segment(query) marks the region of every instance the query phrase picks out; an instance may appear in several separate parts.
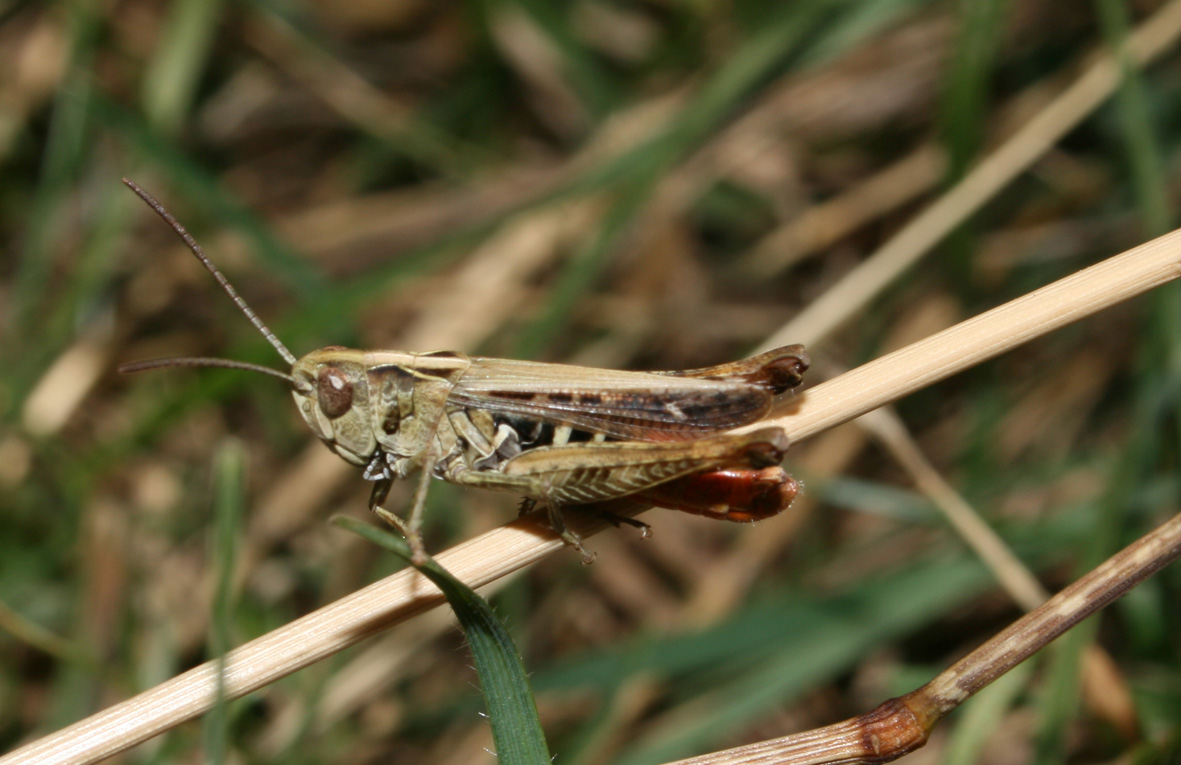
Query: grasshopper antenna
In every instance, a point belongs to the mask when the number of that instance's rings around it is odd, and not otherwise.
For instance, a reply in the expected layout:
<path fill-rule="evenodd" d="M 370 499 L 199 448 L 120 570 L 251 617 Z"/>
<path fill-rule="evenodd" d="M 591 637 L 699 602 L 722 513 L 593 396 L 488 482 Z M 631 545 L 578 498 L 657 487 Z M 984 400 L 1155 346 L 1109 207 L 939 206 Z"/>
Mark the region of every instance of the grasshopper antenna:
<path fill-rule="evenodd" d="M 260 365 L 227 359 L 199 357 L 170 357 L 126 363 L 119 366 L 118 371 L 124 374 L 164 368 L 185 367 L 212 367 L 253 371 L 258 372 L 282 379 L 294 385 L 296 381 L 293 376 L 281 371 Z"/>
<path fill-rule="evenodd" d="M 201 247 L 183 225 L 173 217 L 161 203 L 134 181 L 124 178 L 123 182 L 163 219 L 184 242 L 189 249 L 218 282 L 243 313 L 284 359 L 290 365 L 295 366 L 297 359 L 255 313 L 203 251 Z M 180 359 L 160 359 L 123 365 L 118 369 L 122 372 L 132 372 L 174 366 L 195 366 L 233 368 L 264 372 L 294 382 L 291 376 L 273 369 L 236 361 L 200 358 L 184 358 Z"/>

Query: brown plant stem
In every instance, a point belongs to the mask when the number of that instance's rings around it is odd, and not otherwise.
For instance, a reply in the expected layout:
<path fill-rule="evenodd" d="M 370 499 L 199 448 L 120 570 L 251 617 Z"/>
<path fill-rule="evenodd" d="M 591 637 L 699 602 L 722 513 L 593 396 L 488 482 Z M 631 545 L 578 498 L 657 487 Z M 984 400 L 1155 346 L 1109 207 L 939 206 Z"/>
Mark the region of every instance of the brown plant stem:
<path fill-rule="evenodd" d="M 1115 555 L 997 635 L 920 688 L 904 696 L 886 701 L 865 715 L 811 731 L 679 761 L 674 765 L 705 765 L 771 763 L 782 765 L 822 765 L 890 762 L 922 746 L 937 722 L 960 704 L 1088 616 L 1094 614 L 1181 555 L 1181 513 Z"/>

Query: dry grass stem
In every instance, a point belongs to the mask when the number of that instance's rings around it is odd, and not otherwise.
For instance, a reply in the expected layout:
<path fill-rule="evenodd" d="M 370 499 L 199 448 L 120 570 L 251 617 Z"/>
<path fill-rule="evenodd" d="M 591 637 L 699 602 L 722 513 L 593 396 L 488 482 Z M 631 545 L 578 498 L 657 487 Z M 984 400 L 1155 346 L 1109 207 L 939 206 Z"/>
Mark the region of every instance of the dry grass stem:
<path fill-rule="evenodd" d="M 294 671 L 332 655 L 413 616 L 443 603 L 442 593 L 415 571 L 408 568 L 231 651 L 226 660 L 225 693 L 231 699 L 258 689 Z M 217 662 L 208 662 L 150 690 L 0 758 L 1 763 L 73 763 L 94 762 L 124 750 L 208 711 L 217 700 Z M 436 559 L 462 580 L 477 588 L 562 548 L 548 528 L 529 517 L 494 530 L 440 554 Z M 598 529 L 579 526 L 575 519 L 574 527 L 589 535 Z"/>
<path fill-rule="evenodd" d="M 1120 67 L 1114 56 L 1102 56 L 1057 97 L 1011 137 L 976 166 L 960 182 L 914 218 L 891 239 L 767 341 L 768 348 L 795 342 L 811 346 L 830 334 L 852 316 L 857 315 L 870 300 L 971 215 L 1041 157 L 1063 137 L 1113 94 L 1120 81 Z M 1181 0 L 1173 0 L 1141 25 L 1129 38 L 1129 57 L 1140 65 L 1167 51 L 1181 34 Z"/>
<path fill-rule="evenodd" d="M 775 421 L 798 439 L 818 433 L 943 379 L 1041 335 L 1181 276 L 1181 232 L 1173 232 L 807 390 L 795 399 L 795 413 Z M 228 657 L 224 689 L 230 698 L 240 697 L 441 603 L 443 597 L 412 570 L 393 575 L 234 650 Z M 1 759 L 0 763 L 91 762 L 121 751 L 209 710 L 216 700 L 216 663 L 207 663 L 122 703 L 31 744 Z M 562 548 L 549 529 L 523 518 L 438 555 L 439 562 L 472 587 L 486 584 Z M 571 525 L 587 537 L 598 529 L 577 517 Z"/>
<path fill-rule="evenodd" d="M 1174 231 L 1081 271 L 809 389 L 799 397 L 791 413 L 770 422 L 783 427 L 793 439 L 801 439 L 850 420 L 1014 348 L 1019 345 L 1181 276 L 1181 231 Z"/>
<path fill-rule="evenodd" d="M 881 408 L 865 415 L 857 422 L 884 444 L 893 457 L 907 472 L 920 490 L 933 502 L 953 529 L 974 551 L 1013 600 L 1024 610 L 1031 610 L 1047 599 L 1048 594 L 1036 578 L 996 533 L 926 458 L 896 413 L 889 408 Z"/>
<path fill-rule="evenodd" d="M 916 199 L 936 185 L 947 169 L 942 149 L 931 143 L 923 145 L 844 194 L 811 207 L 767 235 L 752 248 L 746 257 L 746 265 L 753 272 L 767 278 L 838 242 L 852 231 Z"/>
<path fill-rule="evenodd" d="M 917 488 L 929 498 L 961 539 L 973 550 L 1007 594 L 1025 611 L 1032 611 L 1049 598 L 1050 594 L 1029 569 L 1010 549 L 1001 537 L 930 463 L 892 407 L 884 407 L 861 417 L 857 423 L 875 436 L 913 479 Z M 1083 676 L 1084 702 L 1090 711 L 1117 724 L 1134 718 L 1134 702 L 1130 690 L 1120 674 L 1114 671 L 1112 658 L 1099 646 L 1089 646 L 1084 655 Z M 1101 694 L 1088 691 L 1103 688 Z"/>
<path fill-rule="evenodd" d="M 822 765 L 834 763 L 876 763 L 890 761 L 922 746 L 936 723 L 963 702 L 1085 618 L 1097 612 L 1181 555 L 1181 515 L 1176 516 L 1118 553 L 917 690 L 900 698 L 889 700 L 865 715 L 812 731 L 679 761 L 676 765 L 706 765 L 772 763 L 783 765 Z"/>

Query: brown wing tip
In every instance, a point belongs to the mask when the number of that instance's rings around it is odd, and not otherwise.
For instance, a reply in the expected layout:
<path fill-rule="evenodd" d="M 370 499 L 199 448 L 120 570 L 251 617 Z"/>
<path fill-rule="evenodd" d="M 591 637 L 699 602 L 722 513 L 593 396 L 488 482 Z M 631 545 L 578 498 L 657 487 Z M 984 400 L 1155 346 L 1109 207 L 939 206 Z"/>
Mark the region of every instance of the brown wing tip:
<path fill-rule="evenodd" d="M 767 352 L 756 358 L 764 361 L 760 371 L 764 377 L 764 383 L 776 394 L 780 394 L 799 385 L 802 381 L 804 372 L 810 367 L 810 356 L 802 345 L 791 345 Z"/>

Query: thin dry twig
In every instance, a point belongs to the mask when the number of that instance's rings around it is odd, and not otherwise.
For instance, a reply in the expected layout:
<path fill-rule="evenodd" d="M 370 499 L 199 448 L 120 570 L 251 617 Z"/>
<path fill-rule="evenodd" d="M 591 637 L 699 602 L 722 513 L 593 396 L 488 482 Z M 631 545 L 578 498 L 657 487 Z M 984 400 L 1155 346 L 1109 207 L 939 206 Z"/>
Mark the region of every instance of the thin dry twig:
<path fill-rule="evenodd" d="M 1032 611 L 1051 597 L 1036 577 L 1009 548 L 1002 539 L 926 458 L 892 407 L 883 407 L 860 418 L 858 424 L 878 439 L 909 475 L 917 486 L 936 506 L 947 522 L 980 559 L 1007 594 L 1025 611 Z M 1114 661 L 1100 646 L 1090 645 L 1083 655 L 1084 701 L 1089 711 L 1110 721 L 1129 737 L 1134 736 L 1135 726 L 1134 704 L 1130 690 L 1122 677 L 1113 671 Z"/>
<path fill-rule="evenodd" d="M 1181 230 L 1135 248 L 812 388 L 795 399 L 794 413 L 774 421 L 798 439 L 819 433 L 1013 348 L 1029 340 L 1181 276 Z M 226 658 L 225 696 L 236 699 L 443 602 L 442 595 L 413 570 L 404 570 L 236 649 Z M 216 701 L 218 662 L 210 662 L 8 755 L 0 763 L 64 763 L 93 762 L 133 746 L 209 710 Z M 559 550 L 563 546 L 550 529 L 526 517 L 439 554 L 439 562 L 472 587 L 481 586 Z M 597 524 L 573 516 L 571 526 L 585 537 L 597 532 Z"/>
<path fill-rule="evenodd" d="M 1085 618 L 1104 608 L 1148 577 L 1181 556 L 1181 515 L 1176 516 L 1112 557 L 917 690 L 899 698 L 888 700 L 866 715 L 803 733 L 680 761 L 675 765 L 705 765 L 773 763 L 780 765 L 821 765 L 889 762 L 923 746 L 936 723 L 949 712 Z"/>

